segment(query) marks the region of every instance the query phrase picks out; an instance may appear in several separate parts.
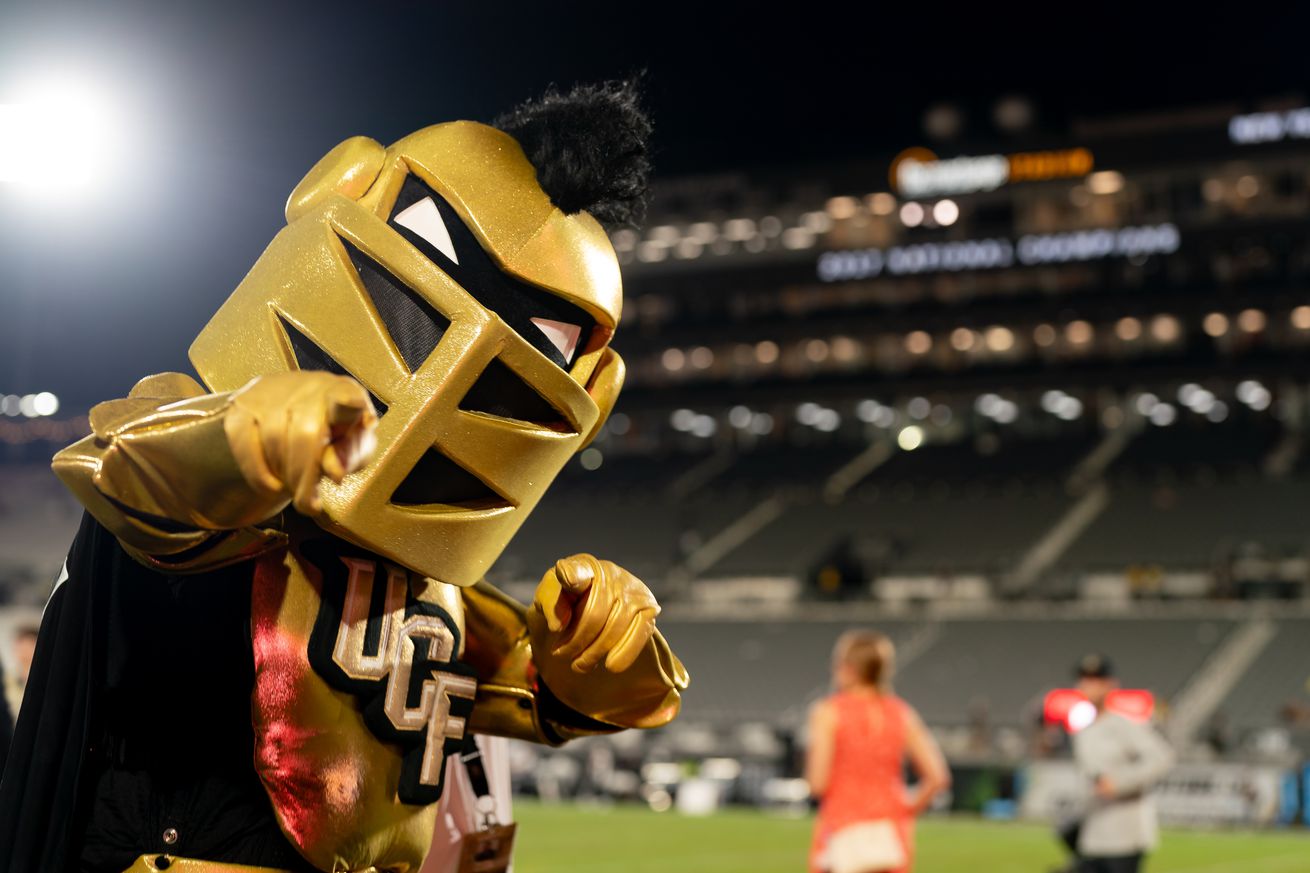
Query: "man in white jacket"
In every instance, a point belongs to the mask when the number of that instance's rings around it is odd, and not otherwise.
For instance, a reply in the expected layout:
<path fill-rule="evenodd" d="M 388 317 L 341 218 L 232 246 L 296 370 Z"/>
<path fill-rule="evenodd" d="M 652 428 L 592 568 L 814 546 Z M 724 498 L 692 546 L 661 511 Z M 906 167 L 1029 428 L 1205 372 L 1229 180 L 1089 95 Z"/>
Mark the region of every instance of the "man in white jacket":
<path fill-rule="evenodd" d="M 1078 664 L 1078 688 L 1097 709 L 1096 719 L 1072 738 L 1076 762 L 1091 783 L 1092 799 L 1080 829 L 1077 844 L 1081 873 L 1138 873 L 1143 855 L 1158 844 L 1157 815 L 1152 790 L 1173 765 L 1175 757 L 1170 745 L 1148 724 L 1138 722 L 1104 708 L 1106 699 L 1118 684 L 1108 658 L 1095 654 L 1084 657 Z"/>

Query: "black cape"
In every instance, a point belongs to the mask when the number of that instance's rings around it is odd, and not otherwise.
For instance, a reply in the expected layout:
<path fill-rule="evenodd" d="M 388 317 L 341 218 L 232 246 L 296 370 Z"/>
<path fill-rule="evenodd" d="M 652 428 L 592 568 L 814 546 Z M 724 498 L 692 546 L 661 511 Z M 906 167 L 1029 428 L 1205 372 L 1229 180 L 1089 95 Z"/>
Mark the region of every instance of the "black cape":
<path fill-rule="evenodd" d="M 83 868 L 122 871 L 141 854 L 165 851 L 222 862 L 311 871 L 280 830 L 270 802 L 254 768 L 250 699 L 254 678 L 250 641 L 250 561 L 179 577 L 157 572 L 132 559 L 108 530 L 86 514 L 68 555 L 65 578 L 54 590 L 42 620 L 35 655 L 9 758 L 0 782 L 0 873 L 54 873 Z M 175 847 L 159 840 L 174 823 L 183 827 Z"/>
<path fill-rule="evenodd" d="M 106 668 L 105 621 L 95 619 L 108 613 L 109 588 L 93 584 L 97 566 L 115 566 L 115 562 L 96 559 L 119 546 L 112 536 L 89 516 L 85 515 L 67 560 L 67 579 L 54 590 L 44 613 L 26 690 L 0 786 L 0 871 L 58 871 L 67 868 L 73 825 L 79 813 L 77 806 L 83 766 L 95 729 L 94 693 Z"/>

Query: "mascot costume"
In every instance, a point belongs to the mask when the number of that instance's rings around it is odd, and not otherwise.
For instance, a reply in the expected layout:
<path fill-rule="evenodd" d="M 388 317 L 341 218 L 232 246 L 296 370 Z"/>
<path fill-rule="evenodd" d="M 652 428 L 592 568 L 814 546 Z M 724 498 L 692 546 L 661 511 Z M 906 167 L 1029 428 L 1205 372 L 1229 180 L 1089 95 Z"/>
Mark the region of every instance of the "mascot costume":
<path fill-rule="evenodd" d="M 584 554 L 563 558 L 547 571 L 527 609 L 482 579 L 562 467 L 596 434 L 615 404 L 625 370 L 609 344 L 621 315 L 621 275 L 604 227 L 633 221 L 645 195 L 647 121 L 629 84 L 611 84 L 546 95 L 490 125 L 460 121 L 425 128 L 387 147 L 361 136 L 332 149 L 292 192 L 285 226 L 190 347 L 199 381 L 178 372 L 152 376 L 91 412 L 92 435 L 57 454 L 53 468 L 88 510 L 44 617 L 33 672 L 0 792 L 0 868 L 13 871 L 418 871 L 430 849 L 446 777 L 479 734 L 555 745 L 580 736 L 667 724 L 677 713 L 688 676 L 654 625 L 659 607 L 644 584 L 613 563 Z"/>

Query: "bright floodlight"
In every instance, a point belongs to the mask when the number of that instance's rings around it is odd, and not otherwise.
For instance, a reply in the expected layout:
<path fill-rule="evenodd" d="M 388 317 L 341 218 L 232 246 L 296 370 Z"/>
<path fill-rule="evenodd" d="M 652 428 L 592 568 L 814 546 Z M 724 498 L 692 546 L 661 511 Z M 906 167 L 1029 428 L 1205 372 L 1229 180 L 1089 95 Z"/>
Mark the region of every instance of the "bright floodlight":
<path fill-rule="evenodd" d="M 40 392 L 34 396 L 32 405 L 38 416 L 50 416 L 55 414 L 59 408 L 59 401 L 56 395 L 50 392 Z"/>
<path fill-rule="evenodd" d="M 902 429 L 898 435 L 897 440 L 899 447 L 903 450 L 908 451 L 912 451 L 918 448 L 924 442 L 924 431 L 918 426 L 912 425 Z"/>
<path fill-rule="evenodd" d="M 12 101 L 0 102 L 0 183 L 45 191 L 57 188 L 87 186 L 103 177 L 113 157 L 113 128 L 105 104 L 90 89 L 59 83 L 21 93 Z"/>

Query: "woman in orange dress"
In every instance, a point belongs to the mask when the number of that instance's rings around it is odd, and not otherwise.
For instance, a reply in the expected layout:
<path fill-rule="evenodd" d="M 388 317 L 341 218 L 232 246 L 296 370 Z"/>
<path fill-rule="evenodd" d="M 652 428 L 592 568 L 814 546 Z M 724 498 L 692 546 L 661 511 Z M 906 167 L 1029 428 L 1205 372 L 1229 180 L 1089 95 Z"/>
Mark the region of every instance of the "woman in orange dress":
<path fill-rule="evenodd" d="M 913 819 L 929 807 L 934 797 L 950 785 L 950 776 L 941 751 L 913 708 L 891 692 L 890 684 L 895 648 L 884 635 L 868 631 L 849 631 L 838 640 L 833 653 L 834 693 L 814 706 L 810 719 L 806 775 L 812 794 L 820 800 L 809 864 L 811 873 L 825 873 L 829 868 L 825 856 L 829 838 L 840 829 L 860 822 L 889 821 L 901 844 L 906 862 L 894 873 L 909 873 L 913 864 Z M 917 776 L 916 788 L 908 790 L 904 778 L 904 766 L 907 756 Z"/>

